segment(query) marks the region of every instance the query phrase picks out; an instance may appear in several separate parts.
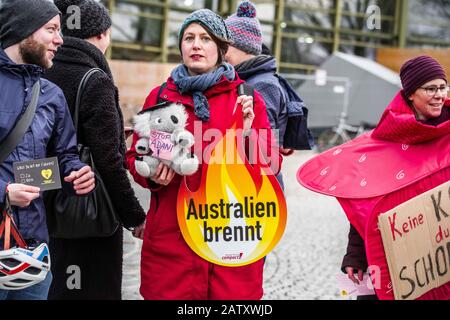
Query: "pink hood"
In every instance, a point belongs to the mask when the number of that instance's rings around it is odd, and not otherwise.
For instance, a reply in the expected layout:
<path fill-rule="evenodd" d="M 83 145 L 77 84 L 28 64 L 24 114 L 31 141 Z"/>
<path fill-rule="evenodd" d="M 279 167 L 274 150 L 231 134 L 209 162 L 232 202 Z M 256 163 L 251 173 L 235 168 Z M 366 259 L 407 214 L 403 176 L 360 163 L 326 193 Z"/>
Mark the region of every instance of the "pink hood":
<path fill-rule="evenodd" d="M 393 294 L 389 287 L 390 279 L 380 233 L 377 226 L 377 218 L 380 213 L 385 212 L 408 200 L 445 182 L 450 179 L 450 119 L 436 126 L 431 126 L 416 121 L 413 113 L 399 93 L 387 108 L 375 130 L 349 142 L 320 154 L 300 167 L 297 174 L 298 181 L 305 187 L 319 193 L 336 197 L 343 208 L 351 224 L 354 225 L 365 241 L 368 264 L 381 266 L 382 280 L 381 289 L 376 291 L 380 299 L 393 299 Z M 450 283 L 426 293 L 421 299 L 450 299 Z M 449 108 L 450 100 L 447 100 L 444 108 Z M 443 114 L 448 114 L 449 109 L 445 109 Z"/>
<path fill-rule="evenodd" d="M 437 126 L 432 126 L 416 121 L 414 113 L 407 104 L 400 91 L 384 112 L 378 125 L 372 134 L 372 138 L 408 144 L 418 144 L 438 138 L 450 132 L 450 121 L 446 121 Z M 444 105 L 443 115 L 448 115 L 448 109 L 450 106 L 450 99 L 447 99 Z"/>

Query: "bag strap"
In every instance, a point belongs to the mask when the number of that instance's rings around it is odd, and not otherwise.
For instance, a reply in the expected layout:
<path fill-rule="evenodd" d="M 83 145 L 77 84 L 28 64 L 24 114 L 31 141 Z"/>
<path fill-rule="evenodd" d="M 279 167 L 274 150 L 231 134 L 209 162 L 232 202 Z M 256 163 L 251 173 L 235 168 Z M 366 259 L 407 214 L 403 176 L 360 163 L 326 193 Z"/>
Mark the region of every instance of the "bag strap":
<path fill-rule="evenodd" d="M 2 219 L 0 225 L 0 239 L 4 233 L 4 250 L 10 249 L 11 245 L 11 233 L 18 246 L 22 248 L 26 248 L 26 242 L 25 242 L 12 218 L 12 212 L 9 200 L 9 196 L 7 194 L 4 207 L 2 215 Z"/>
<path fill-rule="evenodd" d="M 0 146 L 0 164 L 3 163 L 20 142 L 30 126 L 35 114 L 38 102 L 40 91 L 40 82 L 38 79 L 33 86 L 32 91 L 32 97 L 30 102 L 25 112 L 21 117 L 11 132 L 2 143 Z"/>
<path fill-rule="evenodd" d="M 164 89 L 166 88 L 167 84 L 165 81 L 164 83 L 162 83 L 159 89 L 157 97 L 157 103 L 158 105 L 164 102 L 166 101 L 164 99 L 160 97 Z"/>
<path fill-rule="evenodd" d="M 78 139 L 78 132 L 79 112 L 82 95 L 84 91 L 88 81 L 93 74 L 97 72 L 101 72 L 105 74 L 106 74 L 104 71 L 99 68 L 93 68 L 89 70 L 88 70 L 85 74 L 81 80 L 78 88 L 76 97 L 74 114 L 73 116 L 74 126 L 77 133 L 77 141 Z"/>
<path fill-rule="evenodd" d="M 150 108 L 143 110 L 142 110 L 137 114 L 139 115 L 155 110 L 155 109 L 164 107 L 168 105 L 169 103 L 168 101 L 163 98 L 160 97 L 162 93 L 162 92 L 166 87 L 166 82 L 162 83 L 158 91 L 157 96 L 157 101 L 155 105 L 154 105 Z"/>
<path fill-rule="evenodd" d="M 287 108 L 288 113 L 288 117 L 293 116 L 303 115 L 303 110 L 301 109 L 306 107 L 305 106 L 304 102 L 289 82 L 283 77 L 278 74 L 275 73 L 275 77 L 278 79 L 280 84 L 283 88 L 285 92 L 288 99 L 286 102 L 286 100 L 283 94 L 283 97 L 284 103 L 288 102 L 288 101 L 293 102 L 300 104 L 300 106 L 299 110 L 289 110 L 289 108 Z"/>

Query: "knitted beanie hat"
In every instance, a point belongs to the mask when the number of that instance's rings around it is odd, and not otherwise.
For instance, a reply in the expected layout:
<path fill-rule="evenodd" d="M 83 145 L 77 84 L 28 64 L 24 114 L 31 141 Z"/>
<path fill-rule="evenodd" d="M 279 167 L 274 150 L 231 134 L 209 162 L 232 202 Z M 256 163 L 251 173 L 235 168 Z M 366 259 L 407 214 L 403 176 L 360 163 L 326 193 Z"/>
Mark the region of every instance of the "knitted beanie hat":
<path fill-rule="evenodd" d="M 249 54 L 256 55 L 260 55 L 262 48 L 262 35 L 260 23 L 256 17 L 256 9 L 253 3 L 249 1 L 244 1 L 239 4 L 237 8 L 237 12 L 228 18 L 225 22 L 230 32 L 232 44 L 232 46 Z"/>
<path fill-rule="evenodd" d="M 221 17 L 212 11 L 208 9 L 201 9 L 195 11 L 188 16 L 184 21 L 179 32 L 179 47 L 181 51 L 181 43 L 185 29 L 192 23 L 197 23 L 199 24 L 220 39 L 228 41 L 230 37 L 229 38 L 229 33 L 224 21 Z"/>
<path fill-rule="evenodd" d="M 45 0 L 4 0 L 0 2 L 0 37 L 1 47 L 4 49 L 22 41 L 27 38 L 60 13 L 57 7 L 52 2 Z"/>
<path fill-rule="evenodd" d="M 55 4 L 63 14 L 61 24 L 62 32 L 64 36 L 69 36 L 84 39 L 90 38 L 101 34 L 111 27 L 112 23 L 108 10 L 100 3 L 93 0 L 54 0 Z M 70 10 L 71 5 L 79 8 L 80 16 L 80 24 L 79 28 L 73 23 L 76 21 L 72 16 L 78 11 L 74 10 Z"/>
<path fill-rule="evenodd" d="M 416 90 L 424 84 L 430 81 L 437 79 L 442 79 L 447 82 L 446 74 L 442 66 L 434 59 L 432 57 L 423 55 L 412 59 L 403 64 L 400 71 L 400 75 L 401 81 L 403 88 L 404 93 L 406 97 L 410 97 Z"/>

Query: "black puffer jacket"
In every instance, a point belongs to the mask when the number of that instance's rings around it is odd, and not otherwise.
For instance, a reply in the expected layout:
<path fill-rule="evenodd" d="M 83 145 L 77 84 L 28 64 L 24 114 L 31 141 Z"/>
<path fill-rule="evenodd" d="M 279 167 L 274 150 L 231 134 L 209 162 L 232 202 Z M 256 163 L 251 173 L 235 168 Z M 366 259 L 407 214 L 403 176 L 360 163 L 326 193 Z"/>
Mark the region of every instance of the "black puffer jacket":
<path fill-rule="evenodd" d="M 69 108 L 73 116 L 78 85 L 86 72 L 92 68 L 100 68 L 107 74 L 96 73 L 90 79 L 83 94 L 80 109 L 79 129 L 80 131 L 79 140 L 89 147 L 92 152 L 95 164 L 107 188 L 116 209 L 125 227 L 134 227 L 142 223 L 145 218 L 145 214 L 134 194 L 126 172 L 125 156 L 126 148 L 124 138 L 123 118 L 119 103 L 118 91 L 114 84 L 111 72 L 106 59 L 99 49 L 86 41 L 70 37 L 65 37 L 63 46 L 59 49 L 54 61 L 54 66 L 46 73 L 44 77 L 57 84 L 63 91 L 68 102 Z"/>

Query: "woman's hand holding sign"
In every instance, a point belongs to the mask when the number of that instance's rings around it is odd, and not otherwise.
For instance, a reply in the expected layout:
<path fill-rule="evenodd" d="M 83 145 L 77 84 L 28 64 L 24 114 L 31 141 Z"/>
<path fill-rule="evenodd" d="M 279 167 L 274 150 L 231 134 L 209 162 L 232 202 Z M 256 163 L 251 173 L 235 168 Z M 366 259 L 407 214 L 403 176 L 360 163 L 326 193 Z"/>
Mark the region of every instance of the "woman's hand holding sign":
<path fill-rule="evenodd" d="M 175 171 L 166 165 L 161 162 L 158 166 L 156 172 L 154 176 L 150 177 L 151 180 L 158 184 L 166 186 L 170 183 L 175 175 Z"/>
<path fill-rule="evenodd" d="M 243 125 L 243 129 L 244 135 L 247 135 L 251 129 L 253 121 L 255 117 L 255 115 L 253 109 L 253 96 L 242 95 L 237 97 L 236 106 L 241 105 L 242 105 L 243 119 L 244 120 Z"/>

